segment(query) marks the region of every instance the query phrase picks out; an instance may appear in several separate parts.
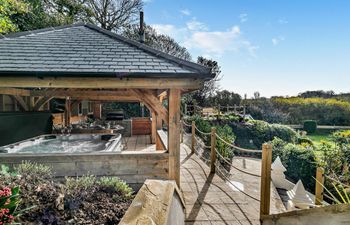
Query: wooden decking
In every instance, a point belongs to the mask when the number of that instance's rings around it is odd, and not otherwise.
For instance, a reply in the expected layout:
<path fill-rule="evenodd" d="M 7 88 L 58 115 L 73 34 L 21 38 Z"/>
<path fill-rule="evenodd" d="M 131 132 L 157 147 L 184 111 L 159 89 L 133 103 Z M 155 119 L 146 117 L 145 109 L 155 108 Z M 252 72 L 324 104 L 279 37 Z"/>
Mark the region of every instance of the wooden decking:
<path fill-rule="evenodd" d="M 181 171 L 180 184 L 186 207 L 186 225 L 256 225 L 260 224 L 259 219 L 260 199 L 260 178 L 247 175 L 236 170 L 232 170 L 230 180 L 232 183 L 227 182 L 215 174 L 210 174 L 210 168 L 196 154 L 192 154 L 190 148 L 185 144 L 181 144 Z M 133 151 L 137 150 L 146 151 L 155 151 L 155 145 L 151 144 L 149 135 L 132 136 L 128 142 L 128 150 Z M 275 189 L 272 187 L 271 200 L 271 213 L 282 212 L 284 207 Z M 246 169 L 255 174 L 260 174 L 260 160 L 248 159 L 246 162 Z M 235 165 L 242 165 L 241 159 L 234 159 Z"/>
<path fill-rule="evenodd" d="M 150 135 L 133 135 L 135 136 L 127 137 L 123 137 L 123 144 L 124 142 L 127 146 L 126 152 L 127 151 L 155 151 L 155 144 L 152 144 Z"/>

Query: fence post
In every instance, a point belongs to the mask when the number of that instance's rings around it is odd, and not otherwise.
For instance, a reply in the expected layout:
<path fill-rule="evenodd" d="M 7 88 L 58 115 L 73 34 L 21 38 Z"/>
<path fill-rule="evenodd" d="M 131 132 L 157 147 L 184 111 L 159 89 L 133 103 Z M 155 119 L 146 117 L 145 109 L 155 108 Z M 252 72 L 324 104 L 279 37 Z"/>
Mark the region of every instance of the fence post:
<path fill-rule="evenodd" d="M 271 186 L 270 188 L 271 182 L 271 172 L 272 152 L 272 145 L 270 144 L 263 144 L 262 149 L 262 153 L 261 174 L 261 180 L 260 201 L 260 218 L 261 220 L 263 215 L 269 215 L 270 211 L 270 204 Z"/>
<path fill-rule="evenodd" d="M 211 148 L 210 163 L 211 167 L 209 168 L 211 168 L 210 172 L 213 173 L 215 173 L 215 167 L 216 159 L 217 157 L 215 147 L 216 149 L 216 129 L 217 128 L 213 127 L 211 129 Z"/>
<path fill-rule="evenodd" d="M 192 134 L 191 149 L 192 153 L 196 152 L 195 151 L 195 121 L 192 121 Z"/>
<path fill-rule="evenodd" d="M 315 205 L 322 205 L 323 197 L 323 193 L 324 189 L 323 184 L 324 186 L 324 169 L 320 167 L 318 167 L 316 173 L 316 178 L 315 195 Z"/>

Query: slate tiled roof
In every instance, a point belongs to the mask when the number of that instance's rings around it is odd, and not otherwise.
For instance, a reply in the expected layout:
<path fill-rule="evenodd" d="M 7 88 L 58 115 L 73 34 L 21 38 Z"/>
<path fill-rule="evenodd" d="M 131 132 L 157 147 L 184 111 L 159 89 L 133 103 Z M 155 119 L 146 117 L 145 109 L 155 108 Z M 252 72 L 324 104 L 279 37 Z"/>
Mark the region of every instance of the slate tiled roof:
<path fill-rule="evenodd" d="M 195 77 L 207 79 L 212 77 L 210 69 L 194 63 L 179 59 L 146 46 L 138 42 L 132 41 L 121 36 L 92 25 L 82 24 L 78 24 L 61 27 L 44 29 L 29 32 L 23 32 L 5 36 L 0 36 L 0 75 L 10 75 L 75 76 L 118 76 L 122 77 L 126 76 L 131 77 Z"/>

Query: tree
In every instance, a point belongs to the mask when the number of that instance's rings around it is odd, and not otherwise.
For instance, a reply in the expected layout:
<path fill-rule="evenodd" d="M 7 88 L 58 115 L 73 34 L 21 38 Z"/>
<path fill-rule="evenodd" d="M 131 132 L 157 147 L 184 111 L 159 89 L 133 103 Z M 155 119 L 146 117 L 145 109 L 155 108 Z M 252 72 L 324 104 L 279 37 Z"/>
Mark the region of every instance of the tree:
<path fill-rule="evenodd" d="M 110 30 L 116 31 L 121 28 L 125 27 L 132 23 L 136 18 L 139 12 L 142 8 L 143 4 L 142 0 L 87 0 L 87 6 L 91 12 L 91 18 L 88 19 L 94 23 L 105 29 Z"/>
<path fill-rule="evenodd" d="M 219 89 L 218 85 L 218 81 L 221 79 L 220 75 L 221 71 L 217 61 L 211 60 L 213 59 L 208 59 L 201 56 L 200 55 L 197 59 L 197 63 L 207 67 L 211 68 L 211 72 L 216 75 L 215 76 L 214 78 L 204 83 L 204 87 L 201 89 L 192 93 L 191 98 L 187 98 L 187 99 L 191 99 L 195 101 L 198 105 L 204 106 L 208 105 L 209 101 L 206 101 L 206 98 L 211 97 L 213 97 L 218 89 Z"/>
<path fill-rule="evenodd" d="M 186 60 L 191 60 L 191 56 L 187 49 L 179 44 L 172 38 L 168 35 L 158 34 L 155 29 L 148 25 L 144 26 L 145 37 L 144 44 L 161 51 L 179 58 Z M 139 27 L 137 24 L 133 24 L 126 27 L 123 32 L 123 35 L 127 37 L 136 41 L 139 41 Z"/>
<path fill-rule="evenodd" d="M 27 4 L 20 0 L 0 0 L 0 33 L 3 34 L 16 31 L 18 30 L 18 27 L 16 23 L 11 19 L 13 16 L 17 16 L 22 15 L 28 12 L 28 4 Z"/>
<path fill-rule="evenodd" d="M 227 90 L 222 90 L 224 91 L 217 91 L 215 97 L 214 95 L 211 99 L 212 104 L 217 105 L 225 106 L 230 105 L 228 106 L 240 105 L 241 101 L 241 97 L 240 95 L 233 92 L 231 92 Z"/>

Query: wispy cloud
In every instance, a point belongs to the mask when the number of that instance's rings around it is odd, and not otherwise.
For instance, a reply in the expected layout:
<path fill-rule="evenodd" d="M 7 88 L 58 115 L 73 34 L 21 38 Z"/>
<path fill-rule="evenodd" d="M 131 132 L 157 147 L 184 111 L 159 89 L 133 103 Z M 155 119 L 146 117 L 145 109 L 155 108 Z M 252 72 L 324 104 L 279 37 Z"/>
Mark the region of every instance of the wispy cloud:
<path fill-rule="evenodd" d="M 231 27 L 226 30 L 210 30 L 207 25 L 199 21 L 192 17 L 192 20 L 188 21 L 185 26 L 179 27 L 173 25 L 167 24 L 157 24 L 151 25 L 160 33 L 166 34 L 172 37 L 180 43 L 190 50 L 197 52 L 202 55 L 214 55 L 219 57 L 226 53 L 235 52 L 237 53 L 242 52 L 242 53 L 246 52 L 249 56 L 256 57 L 256 52 L 258 47 L 245 38 L 241 31 L 240 27 L 236 25 Z"/>
<path fill-rule="evenodd" d="M 207 30 L 208 30 L 208 28 L 204 23 L 197 21 L 197 20 L 194 16 L 194 18 L 186 23 L 187 28 L 192 31 Z"/>
<path fill-rule="evenodd" d="M 279 37 L 272 38 L 272 40 L 271 40 L 273 45 L 276 46 L 282 41 L 286 40 L 285 39 L 285 38 L 281 36 Z"/>
<path fill-rule="evenodd" d="M 179 11 L 181 12 L 180 13 L 186 16 L 190 16 L 191 15 L 191 11 L 188 9 L 183 9 Z"/>
<path fill-rule="evenodd" d="M 240 22 L 243 23 L 247 21 L 248 19 L 248 15 L 249 14 L 243 13 L 239 15 Z"/>
<path fill-rule="evenodd" d="M 286 24 L 289 22 L 285 19 L 282 18 L 277 21 L 279 24 Z"/>

